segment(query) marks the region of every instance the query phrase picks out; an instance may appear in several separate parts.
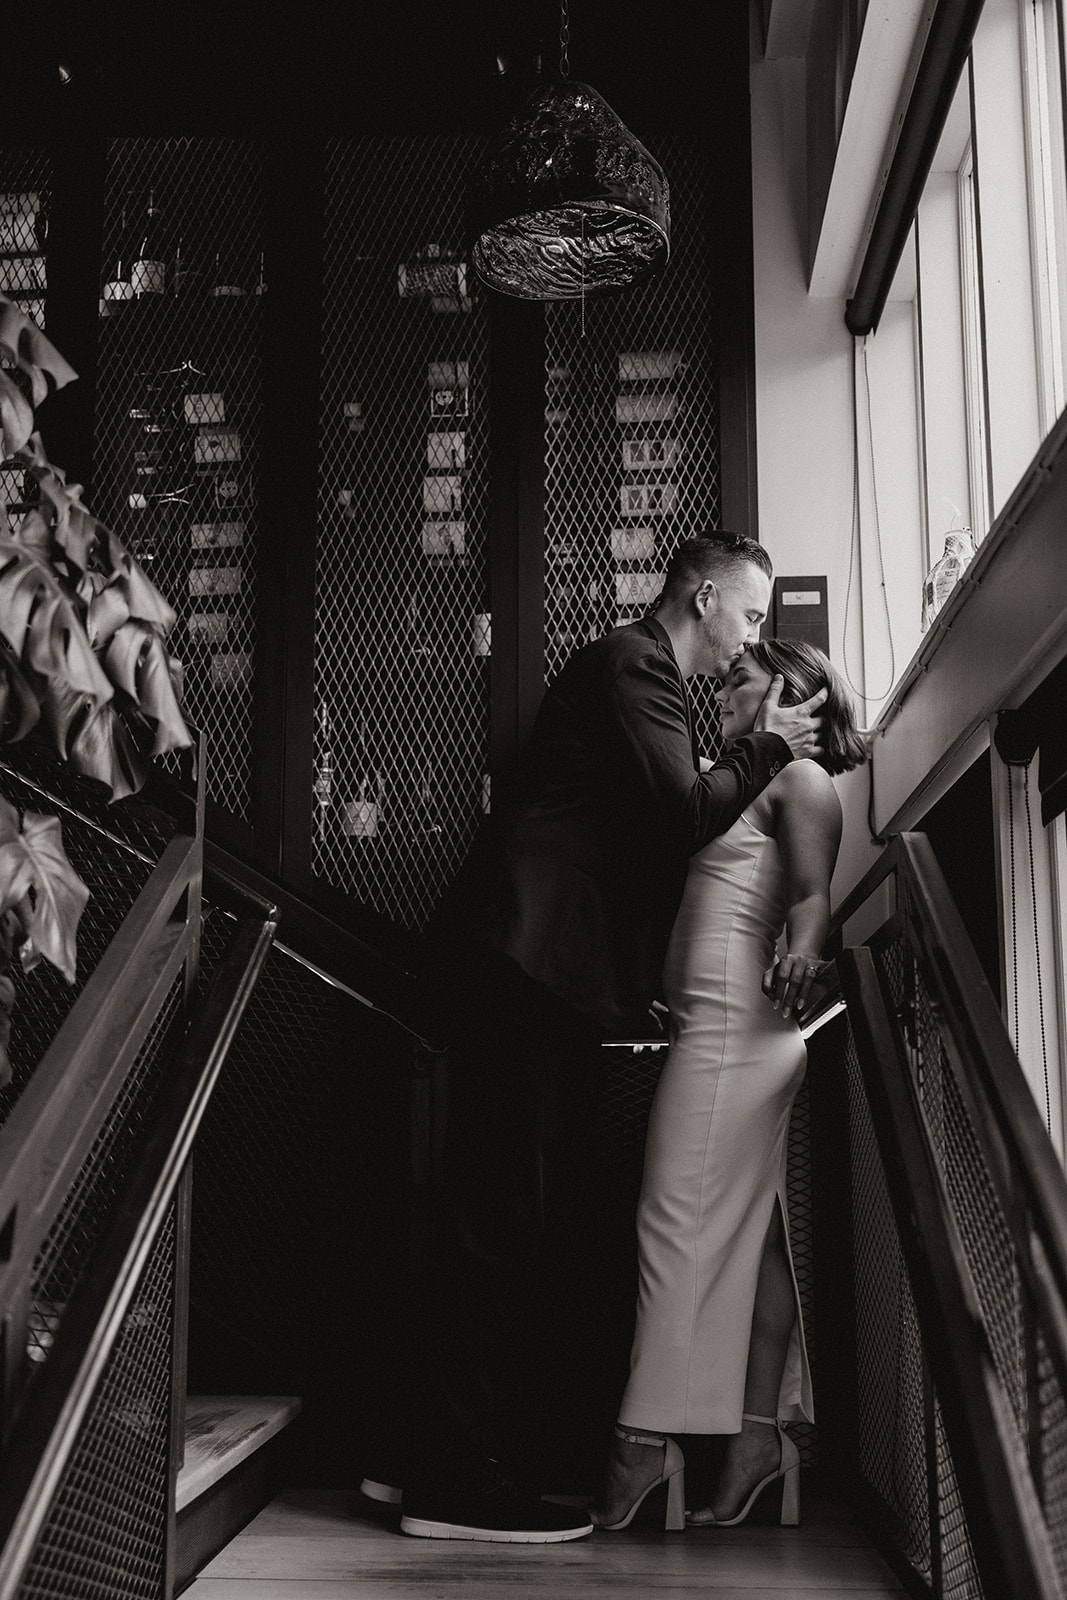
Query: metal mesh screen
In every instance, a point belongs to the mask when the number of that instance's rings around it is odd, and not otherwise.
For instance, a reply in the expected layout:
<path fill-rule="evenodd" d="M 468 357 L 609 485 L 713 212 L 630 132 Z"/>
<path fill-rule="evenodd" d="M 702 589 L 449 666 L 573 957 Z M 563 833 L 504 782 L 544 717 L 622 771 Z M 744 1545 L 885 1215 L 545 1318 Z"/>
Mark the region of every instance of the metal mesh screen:
<path fill-rule="evenodd" d="M 1029 1298 L 1011 1224 L 987 1161 L 971 1100 L 980 1091 L 964 1077 L 944 1034 L 944 1015 L 927 972 L 919 930 L 923 919 L 908 906 L 906 886 L 897 886 L 906 915 L 904 928 L 873 948 L 921 1100 L 931 1143 L 941 1170 L 944 1194 L 981 1309 L 981 1330 L 1018 1433 L 1018 1461 L 1029 1459 L 1061 1580 L 1067 1570 L 1067 1404 Z M 884 1506 L 898 1546 L 935 1594 L 957 1600 L 978 1600 L 983 1592 L 937 1392 L 930 1390 L 915 1311 L 852 1036 L 848 1056 L 859 1394 L 858 1441 L 863 1477 Z M 926 1462 L 935 1462 L 931 1483 Z"/>
<path fill-rule="evenodd" d="M 926 1459 L 922 1348 L 917 1320 L 854 1042 L 850 1033 L 847 1054 L 851 1156 L 859 1451 L 863 1477 L 880 1500 L 902 1550 L 916 1570 L 929 1580 L 933 1568 Z"/>
<path fill-rule="evenodd" d="M 976 1566 L 964 1509 L 960 1496 L 954 1462 L 946 1436 L 940 1406 L 935 1404 L 935 1423 L 938 1529 L 941 1563 L 940 1567 L 941 1593 L 945 1600 L 981 1600 L 984 1592 Z"/>
<path fill-rule="evenodd" d="M 175 1224 L 172 1210 L 161 1229 L 88 1410 L 17 1593 L 20 1600 L 160 1600 L 164 1590 L 175 1264 Z"/>
<path fill-rule="evenodd" d="M 937 1011 L 924 984 L 921 966 L 903 939 L 885 947 L 880 960 L 899 1013 L 905 1021 L 916 1077 L 955 1218 L 988 1328 L 999 1377 L 1020 1429 L 1025 1427 L 1026 1397 L 1025 1334 L 1021 1284 L 1010 1230 L 984 1160 L 959 1083 L 942 1044 Z"/>
<path fill-rule="evenodd" d="M 656 153 L 669 172 L 672 201 L 672 253 L 664 273 L 623 293 L 579 302 L 550 302 L 546 307 L 546 458 L 545 481 L 546 592 L 546 678 L 552 679 L 574 647 L 643 614 L 660 589 L 666 560 L 679 540 L 720 525 L 717 342 L 710 283 L 711 230 L 705 157 L 693 142 L 672 137 L 657 144 Z M 704 752 L 713 756 L 720 746 L 710 680 L 695 680 L 695 700 Z"/>
<path fill-rule="evenodd" d="M 37 782 L 48 784 L 52 763 L 21 747 L 11 754 L 36 781 L 7 765 L 0 765 L 0 794 L 22 810 L 59 815 L 67 855 L 91 892 L 79 926 L 77 982 L 72 986 L 45 961 L 26 974 L 16 967 L 13 972 L 17 993 L 11 1035 L 12 1082 L 0 1092 L 0 1121 L 6 1117 L 145 883 L 166 839 L 154 821 L 139 808 L 122 804 L 108 809 L 106 821 L 99 825 L 51 799 L 37 787 Z M 121 851 L 109 834 L 137 842 Z M 78 786 L 79 807 L 90 801 L 82 786 Z M 68 774 L 65 787 L 69 795 L 72 782 Z"/>
<path fill-rule="evenodd" d="M 51 162 L 45 151 L 19 141 L 5 139 L 0 152 L 0 295 L 14 302 L 41 326 L 45 325 L 45 298 L 47 291 L 47 234 L 51 184 Z M 10 485 L 15 491 L 9 498 L 19 501 L 21 488 L 21 471 Z"/>
<path fill-rule="evenodd" d="M 207 734 L 207 795 L 228 812 L 247 819 L 251 798 L 251 717 L 255 639 L 258 438 L 261 406 L 261 319 L 265 286 L 262 250 L 262 178 L 259 148 L 241 141 L 180 138 L 115 141 L 110 145 L 105 206 L 92 507 L 119 535 L 175 609 L 179 620 L 169 644 L 185 666 L 185 704 L 191 720 Z"/>
<path fill-rule="evenodd" d="M 412 1229 L 411 1092 L 414 1040 L 309 969 L 283 948 L 274 946 L 240 1025 L 197 1137 L 193 1161 L 190 1386 L 201 1393 L 254 1392 L 301 1395 L 302 1423 L 296 1446 L 298 1480 L 349 1485 L 370 1431 L 380 1431 L 391 1443 L 397 1423 L 395 1397 L 402 1376 Z M 228 917 L 212 910 L 205 923 L 202 968 L 210 969 L 232 935 Z"/>
<path fill-rule="evenodd" d="M 316 748 L 307 790 L 315 872 L 405 927 L 419 927 L 466 853 L 481 813 L 488 736 L 489 654 L 486 536 L 487 462 L 487 317 L 461 256 L 462 187 L 477 154 L 474 143 L 449 140 L 372 139 L 332 144 L 327 155 L 324 260 L 323 354 L 315 657 Z M 404 193 L 404 207 L 381 205 L 386 193 Z"/>
<path fill-rule="evenodd" d="M 181 1013 L 181 980 L 176 981 L 87 1156 L 40 1251 L 34 1266 L 34 1322 L 31 1328 L 29 1356 L 35 1366 L 46 1359 L 66 1303 L 92 1262 L 93 1252 L 114 1211 L 125 1182 L 134 1163 L 160 1087 L 166 1058 L 162 1045 Z"/>

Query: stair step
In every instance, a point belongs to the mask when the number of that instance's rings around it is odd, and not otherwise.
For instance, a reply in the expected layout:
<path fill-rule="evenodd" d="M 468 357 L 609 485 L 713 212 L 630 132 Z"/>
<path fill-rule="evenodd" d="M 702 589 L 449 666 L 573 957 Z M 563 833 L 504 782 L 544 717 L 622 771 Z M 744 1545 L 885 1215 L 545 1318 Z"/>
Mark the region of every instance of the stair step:
<path fill-rule="evenodd" d="M 283 1485 L 285 1472 L 284 1435 L 300 1411 L 300 1400 L 291 1396 L 188 1396 L 186 1403 L 185 1460 L 178 1476 L 176 1493 L 177 1533 L 174 1594 L 180 1594 L 211 1559 L 268 1503 Z"/>
<path fill-rule="evenodd" d="M 186 1401 L 185 1458 L 177 1482 L 176 1509 L 181 1511 L 288 1425 L 299 1414 L 300 1402 L 296 1397 L 254 1396 L 189 1396 Z"/>

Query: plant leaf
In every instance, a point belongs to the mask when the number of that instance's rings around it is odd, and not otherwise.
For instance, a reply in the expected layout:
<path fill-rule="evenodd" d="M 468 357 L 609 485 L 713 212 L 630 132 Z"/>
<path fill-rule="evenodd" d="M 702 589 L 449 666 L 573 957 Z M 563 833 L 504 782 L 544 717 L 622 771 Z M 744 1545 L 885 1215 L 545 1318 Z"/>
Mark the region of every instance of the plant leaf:
<path fill-rule="evenodd" d="M 7 299 L 0 297 L 0 346 L 13 362 L 31 377 L 34 405 L 38 406 L 48 393 L 45 373 L 51 378 L 56 387 L 60 388 L 77 378 L 77 374 L 51 343 L 38 325 L 17 306 Z"/>
<path fill-rule="evenodd" d="M 8 373 L 0 369 L 0 424 L 2 428 L 4 455 L 11 458 L 23 447 L 30 436 L 33 426 L 33 409 L 24 394 Z"/>
<path fill-rule="evenodd" d="M 108 786 L 115 801 L 141 790 L 148 774 L 148 762 L 137 746 L 128 728 L 110 703 L 92 711 L 79 722 L 66 754 L 75 770 Z"/>
<path fill-rule="evenodd" d="M 153 757 L 176 748 L 186 748 L 193 742 L 180 708 L 172 676 L 171 661 L 159 636 L 145 623 L 131 619 L 118 629 L 106 651 L 104 661 L 111 679 L 138 704 L 142 713 L 156 724 L 155 737 L 151 753 Z"/>
<path fill-rule="evenodd" d="M 72 984 L 76 976 L 76 928 L 90 893 L 66 857 L 58 817 L 29 813 L 24 816 L 21 835 L 0 845 L 0 909 L 15 908 L 33 892 L 33 909 L 24 925 L 33 948 L 55 965 Z"/>
<path fill-rule="evenodd" d="M 47 562 L 30 549 L 24 548 L 17 540 L 0 538 L 0 613 L 11 646 L 26 665 L 41 673 L 50 684 L 57 683 L 100 701 L 110 699 L 111 687 L 93 652 L 72 600 Z"/>
<path fill-rule="evenodd" d="M 88 601 L 87 622 L 87 634 L 95 652 L 105 650 L 118 630 L 129 620 L 130 610 L 126 600 L 116 585 L 102 582 L 95 574 L 86 574 L 80 589 L 83 599 L 86 587 L 97 590 Z M 110 670 L 105 659 L 104 668 L 111 676 Z M 103 586 L 96 588 L 98 581 Z"/>
<path fill-rule="evenodd" d="M 37 695 L 21 668 L 18 658 L 6 639 L 0 633 L 0 735 L 5 741 L 18 742 L 36 725 L 40 716 L 40 705 Z"/>

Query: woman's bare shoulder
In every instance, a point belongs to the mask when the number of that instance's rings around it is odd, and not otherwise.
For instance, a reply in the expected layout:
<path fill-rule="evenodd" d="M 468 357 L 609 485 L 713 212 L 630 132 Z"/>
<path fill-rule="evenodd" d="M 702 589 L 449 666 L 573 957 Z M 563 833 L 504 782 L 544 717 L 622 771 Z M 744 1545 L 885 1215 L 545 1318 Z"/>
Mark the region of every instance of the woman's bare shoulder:
<path fill-rule="evenodd" d="M 798 758 L 787 764 L 774 778 L 768 792 L 776 802 L 787 806 L 802 805 L 815 809 L 828 816 L 841 815 L 840 801 L 831 777 L 819 763 L 809 758 Z"/>

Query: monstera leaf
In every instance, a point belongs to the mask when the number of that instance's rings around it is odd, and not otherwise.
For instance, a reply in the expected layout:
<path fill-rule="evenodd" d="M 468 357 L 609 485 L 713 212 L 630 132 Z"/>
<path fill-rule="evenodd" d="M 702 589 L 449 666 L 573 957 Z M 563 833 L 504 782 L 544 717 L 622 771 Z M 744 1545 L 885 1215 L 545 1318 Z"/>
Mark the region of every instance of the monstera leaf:
<path fill-rule="evenodd" d="M 183 748 L 190 742 L 171 678 L 171 664 L 159 635 L 145 623 L 132 620 L 124 623 L 116 632 L 104 656 L 104 662 L 110 678 L 136 702 L 142 713 L 156 726 L 156 735 L 151 754 L 155 757 L 175 748 Z"/>
<path fill-rule="evenodd" d="M 76 691 L 98 703 L 104 703 L 113 693 L 110 682 L 91 648 L 83 624 L 71 598 L 48 563 L 16 539 L 0 538 L 0 627 L 19 658 L 50 685 Z"/>
<path fill-rule="evenodd" d="M 10 376 L 0 369 L 0 424 L 2 428 L 4 455 L 13 458 L 26 442 L 32 432 L 34 416 L 32 408 L 22 391 Z"/>
<path fill-rule="evenodd" d="M 48 393 L 47 377 L 51 378 L 56 388 L 61 388 L 78 376 L 75 371 L 50 342 L 37 323 L 12 302 L 0 297 L 0 358 L 26 373 L 30 379 L 33 407 L 39 406 Z"/>
<path fill-rule="evenodd" d="M 136 707 L 132 707 L 125 719 L 118 714 L 113 703 L 92 710 L 70 725 L 68 759 L 78 772 L 107 785 L 116 801 L 136 793 L 144 786 L 149 770 L 148 752 L 152 735 L 146 730 L 144 751 L 139 746 L 129 725 L 137 721 Z"/>
<path fill-rule="evenodd" d="M 0 298 L 0 360 L 6 366 L 14 366 L 28 376 L 31 396 L 26 397 L 19 386 L 6 372 L 0 371 L 0 422 L 2 426 L 5 456 L 12 457 L 25 446 L 32 433 L 34 410 L 48 394 L 48 378 L 58 389 L 78 376 L 46 337 L 36 323 L 10 301 Z"/>
<path fill-rule="evenodd" d="M 18 812 L 6 801 L 0 799 L 0 913 L 14 912 L 21 926 L 23 966 L 31 966 L 43 955 L 73 984 L 76 974 L 76 936 L 78 923 L 90 892 L 71 866 L 63 850 L 59 818 L 26 813 L 20 830 Z"/>
<path fill-rule="evenodd" d="M 16 742 L 26 736 L 39 720 L 40 706 L 36 693 L 23 672 L 18 658 L 6 639 L 0 633 L 0 740 Z"/>

